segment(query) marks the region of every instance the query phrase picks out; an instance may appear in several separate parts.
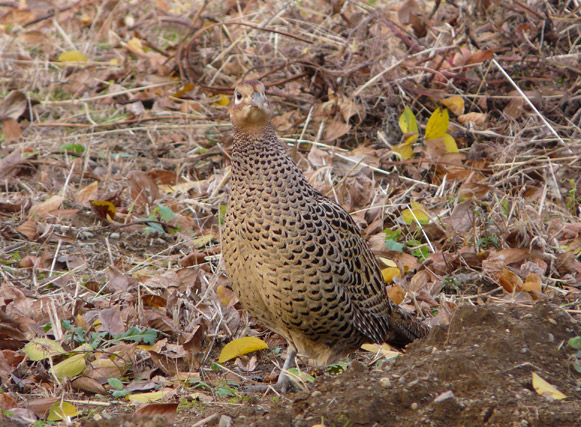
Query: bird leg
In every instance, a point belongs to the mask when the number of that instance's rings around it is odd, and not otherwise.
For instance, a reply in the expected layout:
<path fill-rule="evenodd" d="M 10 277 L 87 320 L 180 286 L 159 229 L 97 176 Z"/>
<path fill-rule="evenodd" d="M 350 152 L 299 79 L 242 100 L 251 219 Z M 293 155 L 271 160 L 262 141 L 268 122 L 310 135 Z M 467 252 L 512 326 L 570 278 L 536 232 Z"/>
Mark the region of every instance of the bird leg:
<path fill-rule="evenodd" d="M 290 377 L 287 372 L 292 366 L 294 364 L 297 352 L 293 346 L 289 345 L 287 352 L 287 358 L 286 358 L 280 373 L 276 384 L 272 385 L 261 384 L 244 387 L 245 391 L 252 392 L 266 392 L 269 388 L 273 388 L 277 391 L 282 393 L 286 393 L 292 389 L 293 385 L 292 381 Z"/>
<path fill-rule="evenodd" d="M 290 344 L 287 350 L 287 357 L 285 361 L 281 371 L 277 382 L 275 388 L 283 393 L 288 392 L 290 387 L 292 387 L 292 382 L 287 372 L 295 362 L 297 352 L 295 348 Z"/>

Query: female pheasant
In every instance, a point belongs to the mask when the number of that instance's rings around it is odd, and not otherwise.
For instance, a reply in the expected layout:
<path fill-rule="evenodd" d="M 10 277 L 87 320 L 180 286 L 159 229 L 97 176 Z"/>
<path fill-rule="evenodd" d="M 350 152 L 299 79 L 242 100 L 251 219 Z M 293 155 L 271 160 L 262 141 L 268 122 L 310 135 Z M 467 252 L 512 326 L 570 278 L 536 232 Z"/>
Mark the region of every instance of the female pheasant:
<path fill-rule="evenodd" d="M 230 112 L 234 135 L 232 155 L 232 187 L 223 232 L 222 245 L 227 274 L 233 289 L 246 309 L 265 325 L 285 338 L 289 345 L 288 355 L 277 385 L 286 388 L 285 370 L 291 367 L 297 352 L 308 357 L 313 365 L 325 366 L 357 349 L 364 343 L 389 343 L 401 347 L 429 332 L 419 320 L 403 312 L 388 298 L 380 269 L 373 254 L 350 215 L 340 206 L 314 189 L 289 156 L 277 137 L 271 123 L 271 110 L 262 82 L 247 79 L 236 86 Z"/>

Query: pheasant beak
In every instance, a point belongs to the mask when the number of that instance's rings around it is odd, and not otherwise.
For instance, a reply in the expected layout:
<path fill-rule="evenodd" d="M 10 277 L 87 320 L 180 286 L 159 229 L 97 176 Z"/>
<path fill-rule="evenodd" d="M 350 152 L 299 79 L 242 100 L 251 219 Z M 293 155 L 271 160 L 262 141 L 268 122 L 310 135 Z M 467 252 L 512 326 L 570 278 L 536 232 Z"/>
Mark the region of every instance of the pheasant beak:
<path fill-rule="evenodd" d="M 268 105 L 266 101 L 266 98 L 261 94 L 257 92 L 254 92 L 252 96 L 251 105 L 252 105 L 258 108 L 263 111 L 267 111 L 268 109 Z"/>

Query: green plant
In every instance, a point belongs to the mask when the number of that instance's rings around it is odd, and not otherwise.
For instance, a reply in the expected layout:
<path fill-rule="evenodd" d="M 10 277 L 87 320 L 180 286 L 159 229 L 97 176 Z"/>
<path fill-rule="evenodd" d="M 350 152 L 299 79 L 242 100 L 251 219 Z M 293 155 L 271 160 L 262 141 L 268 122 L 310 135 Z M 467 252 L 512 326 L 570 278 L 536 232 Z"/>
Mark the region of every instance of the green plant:
<path fill-rule="evenodd" d="M 125 390 L 123 390 L 124 386 L 122 382 L 122 381 L 117 378 L 111 378 L 107 380 L 107 381 L 110 386 L 113 390 L 111 392 L 112 396 L 116 397 L 117 398 L 123 398 L 129 394 L 129 391 Z"/>
<path fill-rule="evenodd" d="M 171 208 L 161 205 L 160 205 L 151 211 L 150 215 L 146 218 L 140 219 L 143 221 L 147 221 L 147 220 L 163 222 L 167 223 L 175 217 L 175 213 L 173 212 Z M 167 230 L 160 224 L 156 222 L 153 222 L 148 224 L 144 231 L 144 234 L 158 233 L 163 234 L 167 233 L 174 234 L 182 229 L 179 227 L 167 227 Z"/>
<path fill-rule="evenodd" d="M 577 351 L 572 357 L 573 366 L 578 373 L 581 373 L 581 336 L 577 336 L 568 340 L 568 345 Z"/>
<path fill-rule="evenodd" d="M 400 236 L 402 231 L 400 229 L 396 230 L 392 230 L 388 228 L 384 230 L 385 238 L 385 247 L 389 250 L 397 252 L 403 252 L 404 244 L 397 242 Z"/>
<path fill-rule="evenodd" d="M 566 205 L 568 210 L 575 215 L 577 214 L 577 209 L 581 203 L 581 198 L 577 199 L 577 189 L 575 179 L 571 178 L 569 180 L 569 184 L 571 188 L 567 193 L 566 201 Z"/>
<path fill-rule="evenodd" d="M 345 370 L 349 364 L 345 362 L 340 362 L 333 364 L 329 365 L 325 368 L 325 372 L 329 374 L 334 376 L 342 374 Z"/>

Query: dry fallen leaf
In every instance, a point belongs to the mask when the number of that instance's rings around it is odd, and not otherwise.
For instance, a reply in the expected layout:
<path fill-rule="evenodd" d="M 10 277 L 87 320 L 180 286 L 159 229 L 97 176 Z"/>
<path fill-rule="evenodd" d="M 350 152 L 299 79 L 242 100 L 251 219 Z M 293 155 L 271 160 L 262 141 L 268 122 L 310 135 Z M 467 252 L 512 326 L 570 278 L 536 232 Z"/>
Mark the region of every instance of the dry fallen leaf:
<path fill-rule="evenodd" d="M 138 409 L 134 414 L 136 417 L 141 418 L 146 417 L 151 418 L 155 416 L 161 416 L 169 423 L 174 423 L 176 418 L 177 414 L 178 403 L 166 403 L 164 404 L 148 404 Z"/>
<path fill-rule="evenodd" d="M 532 381 L 533 387 L 537 393 L 547 399 L 552 400 L 559 400 L 567 398 L 567 396 L 560 392 L 556 387 L 549 383 L 534 372 L 532 374 Z"/>
<path fill-rule="evenodd" d="M 222 350 L 219 358 L 218 363 L 222 363 L 245 354 L 256 351 L 266 349 L 268 348 L 268 345 L 263 341 L 258 338 L 254 337 L 243 337 L 229 342 Z"/>

